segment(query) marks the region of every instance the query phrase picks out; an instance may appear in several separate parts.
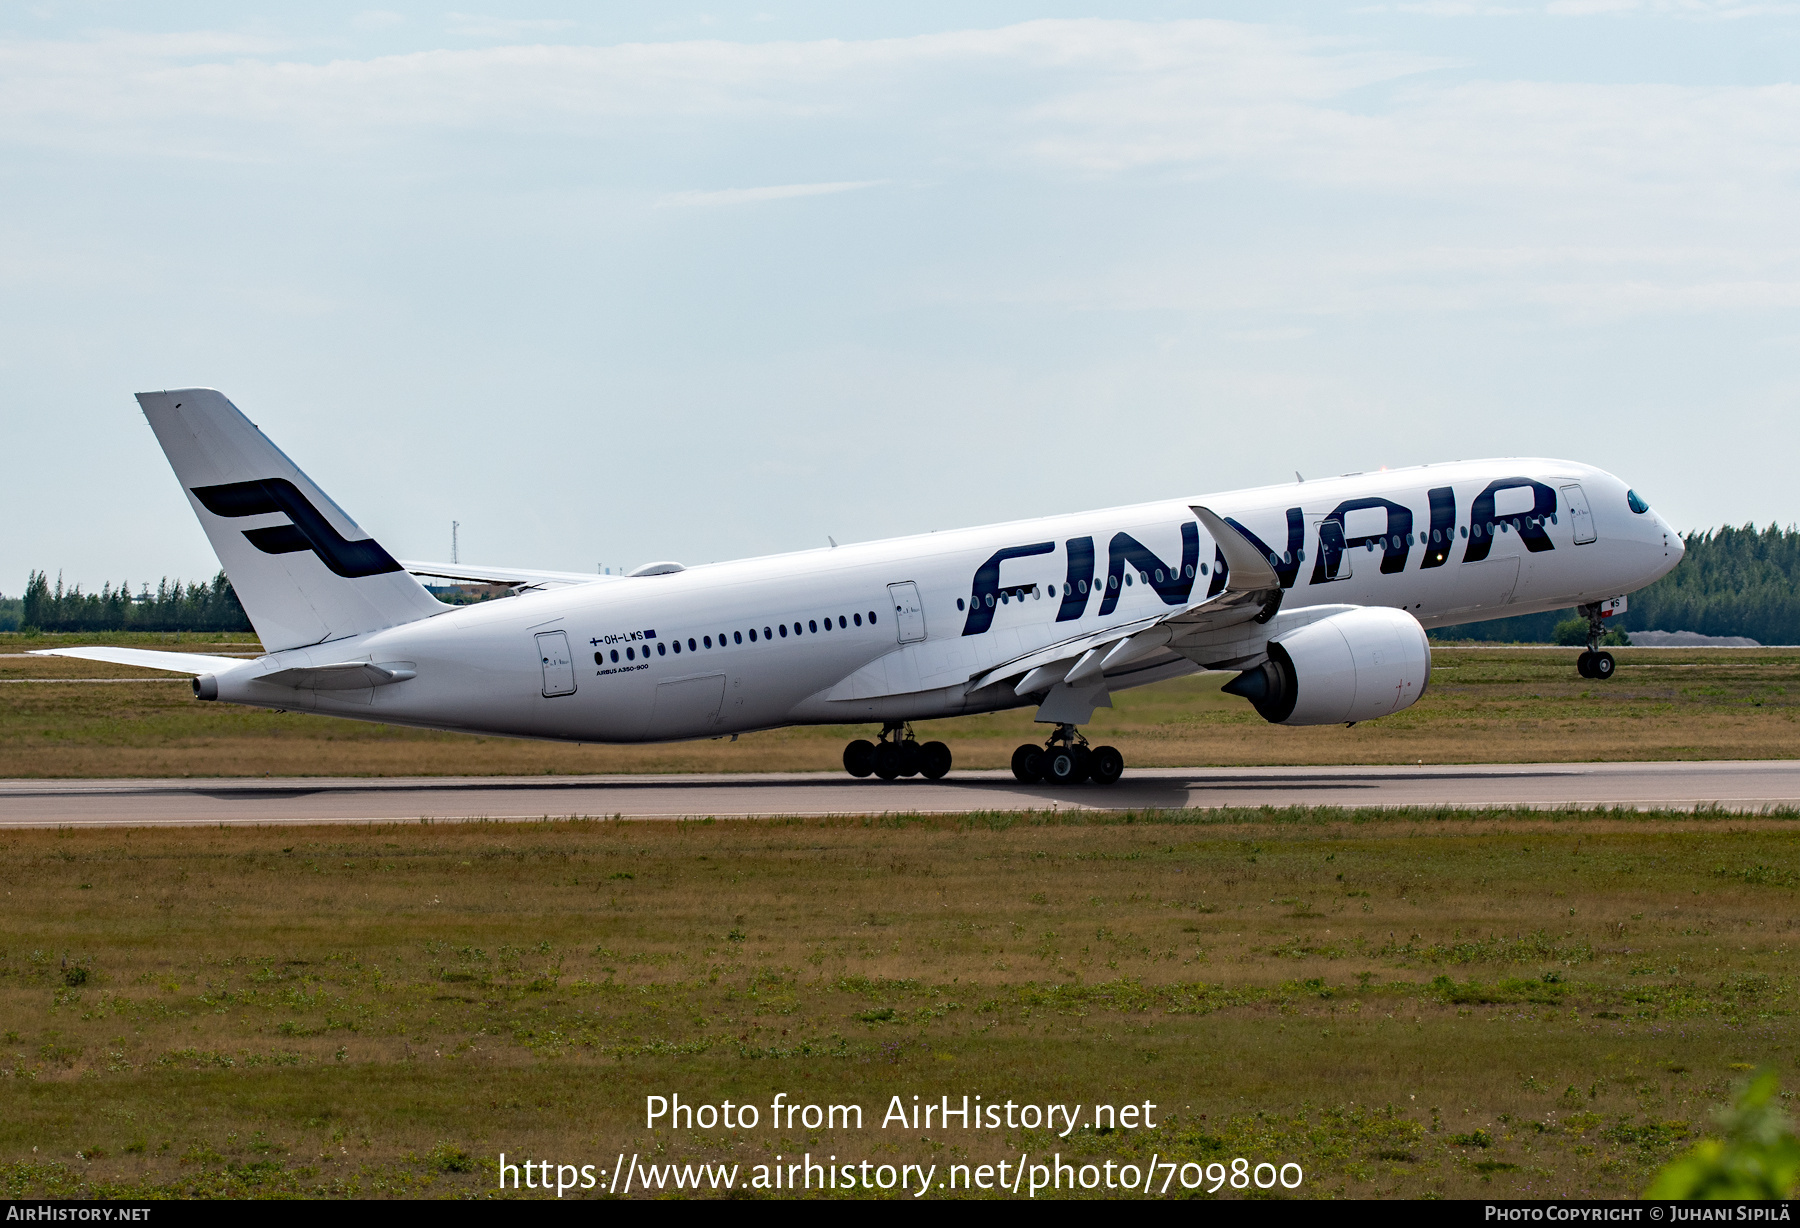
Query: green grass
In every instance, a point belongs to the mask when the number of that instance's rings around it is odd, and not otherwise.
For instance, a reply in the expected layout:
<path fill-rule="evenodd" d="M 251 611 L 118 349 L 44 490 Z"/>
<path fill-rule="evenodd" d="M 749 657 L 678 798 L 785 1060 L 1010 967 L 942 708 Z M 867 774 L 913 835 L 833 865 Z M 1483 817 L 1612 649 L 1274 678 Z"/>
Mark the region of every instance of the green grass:
<path fill-rule="evenodd" d="M 0 960 L 0 1191 L 7 1195 L 477 1195 L 494 1193 L 497 1155 L 609 1166 L 617 1154 L 749 1166 L 805 1152 L 894 1163 L 983 1164 L 1029 1152 L 1142 1165 L 1149 1157 L 1301 1163 L 1307 1196 L 1630 1196 L 1697 1134 L 1748 1067 L 1770 1061 L 1794 1082 L 1795 821 L 1712 815 L 1409 813 L 1296 810 L 669 823 L 565 822 L 276 830 L 0 832 L 0 885 L 9 911 Z M 1158 1130 L 880 1130 L 889 1095 L 1157 1105 Z M 689 1101 L 861 1103 L 867 1128 L 751 1131 L 647 1129 L 644 1097 L 678 1092 Z"/>

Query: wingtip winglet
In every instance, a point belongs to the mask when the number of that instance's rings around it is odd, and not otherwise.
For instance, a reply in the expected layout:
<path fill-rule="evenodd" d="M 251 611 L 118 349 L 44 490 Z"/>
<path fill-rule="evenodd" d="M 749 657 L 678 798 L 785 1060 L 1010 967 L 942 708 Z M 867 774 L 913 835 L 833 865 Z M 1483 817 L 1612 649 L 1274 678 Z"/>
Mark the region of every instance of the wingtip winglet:
<path fill-rule="evenodd" d="M 1208 508 L 1192 504 L 1191 509 L 1213 538 L 1228 567 L 1228 587 L 1242 591 L 1280 588 L 1280 580 L 1269 561 L 1243 534 Z"/>

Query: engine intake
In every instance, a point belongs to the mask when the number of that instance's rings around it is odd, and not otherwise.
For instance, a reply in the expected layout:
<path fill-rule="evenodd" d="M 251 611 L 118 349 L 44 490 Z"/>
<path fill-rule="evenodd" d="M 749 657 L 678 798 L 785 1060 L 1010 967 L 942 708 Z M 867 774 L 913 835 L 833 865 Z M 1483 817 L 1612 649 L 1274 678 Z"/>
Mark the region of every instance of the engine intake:
<path fill-rule="evenodd" d="M 1426 634 L 1417 620 L 1407 612 L 1381 607 L 1361 607 L 1311 623 L 1268 643 L 1268 662 L 1238 675 L 1222 690 L 1248 699 L 1265 721 L 1295 726 L 1355 722 L 1389 715 L 1413 704 L 1424 692 L 1429 680 L 1430 654 Z"/>

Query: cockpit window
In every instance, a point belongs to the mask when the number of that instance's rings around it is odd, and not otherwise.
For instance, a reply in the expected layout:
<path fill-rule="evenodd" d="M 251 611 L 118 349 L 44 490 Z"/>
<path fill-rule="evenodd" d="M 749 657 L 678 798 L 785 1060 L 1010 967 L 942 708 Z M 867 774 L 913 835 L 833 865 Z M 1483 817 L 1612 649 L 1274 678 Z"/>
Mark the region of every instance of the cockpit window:
<path fill-rule="evenodd" d="M 1633 490 L 1627 490 L 1627 503 L 1633 513 L 1640 514 L 1647 513 L 1650 509 L 1649 504 Z"/>

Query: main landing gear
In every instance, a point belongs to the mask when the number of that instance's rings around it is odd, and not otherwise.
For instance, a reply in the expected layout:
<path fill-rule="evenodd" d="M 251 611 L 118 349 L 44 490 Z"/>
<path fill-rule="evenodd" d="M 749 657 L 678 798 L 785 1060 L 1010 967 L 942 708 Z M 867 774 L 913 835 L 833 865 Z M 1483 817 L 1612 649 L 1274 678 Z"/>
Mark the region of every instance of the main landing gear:
<path fill-rule="evenodd" d="M 1091 749 L 1073 725 L 1059 724 L 1042 748 L 1030 744 L 1020 745 L 1012 756 L 1011 769 L 1021 783 L 1043 783 L 1057 785 L 1076 785 L 1087 779 L 1102 785 L 1110 785 L 1120 778 L 1124 765 L 1121 753 L 1109 745 Z"/>
<path fill-rule="evenodd" d="M 1589 622 L 1587 648 L 1577 659 L 1577 669 L 1580 677 L 1598 680 L 1609 680 L 1614 674 L 1617 665 L 1611 653 L 1599 650 L 1599 641 L 1604 631 L 1599 603 L 1580 606 L 1576 612 L 1587 618 Z"/>
<path fill-rule="evenodd" d="M 920 775 L 930 780 L 939 780 L 951 770 L 952 754 L 946 744 L 936 741 L 918 743 L 909 727 L 900 722 L 888 722 L 875 743 L 860 739 L 850 742 L 843 751 L 843 765 L 851 776 L 863 778 L 874 775 L 884 780 Z"/>

